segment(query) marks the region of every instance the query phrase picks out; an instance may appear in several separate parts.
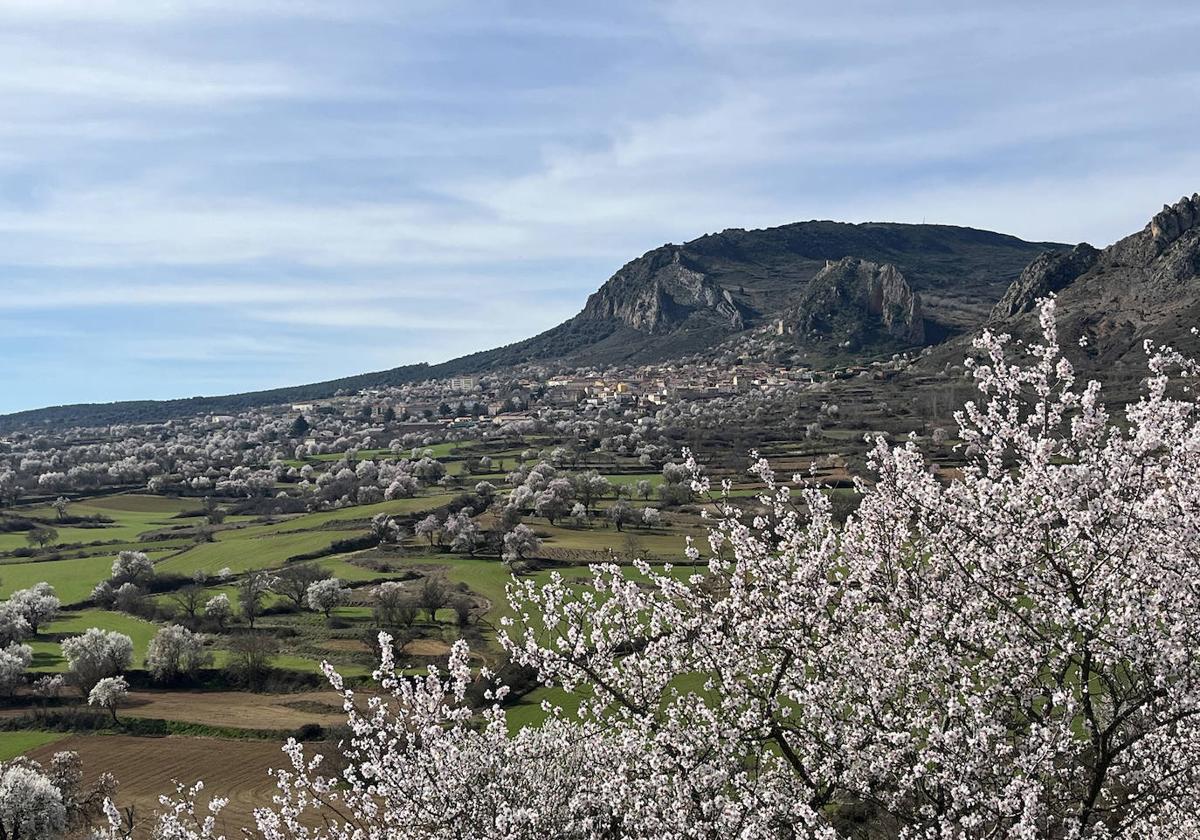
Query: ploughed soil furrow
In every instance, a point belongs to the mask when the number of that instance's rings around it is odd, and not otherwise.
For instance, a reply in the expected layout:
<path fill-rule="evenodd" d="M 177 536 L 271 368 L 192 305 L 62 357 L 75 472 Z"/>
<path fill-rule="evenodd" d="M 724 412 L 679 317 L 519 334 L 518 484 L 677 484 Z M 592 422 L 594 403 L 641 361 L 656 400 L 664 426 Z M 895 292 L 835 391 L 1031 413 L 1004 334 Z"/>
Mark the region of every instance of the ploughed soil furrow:
<path fill-rule="evenodd" d="M 117 735 L 75 735 L 29 752 L 31 758 L 47 764 L 55 751 L 70 750 L 79 753 L 83 761 L 86 783 L 92 783 L 101 772 L 111 772 L 120 783 L 116 800 L 121 809 L 132 805 L 135 810 L 135 834 L 140 838 L 149 836 L 155 824 L 154 814 L 163 809 L 158 800 L 161 794 L 174 794 L 174 780 L 189 786 L 199 780 L 204 780 L 203 804 L 212 796 L 226 797 L 231 801 L 222 812 L 223 833 L 230 837 L 242 836 L 238 826 L 251 825 L 253 808 L 270 805 L 275 785 L 267 770 L 288 766 L 288 760 L 281 750 L 281 745 L 270 741 L 246 741 L 178 736 L 151 738 Z"/>

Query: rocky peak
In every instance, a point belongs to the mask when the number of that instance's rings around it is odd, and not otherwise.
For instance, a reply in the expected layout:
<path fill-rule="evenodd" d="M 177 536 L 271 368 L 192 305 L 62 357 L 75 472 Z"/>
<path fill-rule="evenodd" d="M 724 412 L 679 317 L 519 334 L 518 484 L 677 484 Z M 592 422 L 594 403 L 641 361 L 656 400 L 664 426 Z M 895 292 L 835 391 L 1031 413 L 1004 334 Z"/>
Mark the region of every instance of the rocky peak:
<path fill-rule="evenodd" d="M 873 315 L 879 315 L 885 330 L 895 337 L 917 344 L 924 343 L 924 322 L 919 295 L 913 290 L 897 267 L 889 263 L 881 265 L 860 261 L 858 268 L 864 280 L 868 311 Z"/>
<path fill-rule="evenodd" d="M 1116 273 L 1138 288 L 1143 295 L 1172 295 L 1163 285 L 1195 276 L 1200 265 L 1200 192 L 1190 197 L 1184 196 L 1174 205 L 1165 205 L 1140 232 L 1131 235 L 1101 251 L 1084 242 L 1067 251 L 1048 251 L 1037 256 L 1006 291 L 989 316 L 989 322 L 994 323 L 1032 311 L 1038 298 L 1062 291 L 1092 274 Z M 1118 290 L 1118 297 L 1130 289 Z"/>
<path fill-rule="evenodd" d="M 844 338 L 854 344 L 868 344 L 874 334 L 911 345 L 924 344 L 925 326 L 920 298 L 896 266 L 889 263 L 878 263 L 851 257 L 838 260 L 830 260 L 809 282 L 801 301 L 792 315 L 793 329 L 806 333 L 825 333 L 836 339 Z"/>
<path fill-rule="evenodd" d="M 696 315 L 713 319 L 731 329 L 741 330 L 746 326 L 743 311 L 731 294 L 689 263 L 679 246 L 669 245 L 654 250 L 626 265 L 599 290 L 590 297 L 579 317 L 586 320 L 616 319 L 641 332 L 656 333 L 670 329 Z"/>
<path fill-rule="evenodd" d="M 1068 251 L 1051 251 L 1043 253 L 1034 259 L 1008 289 L 993 309 L 989 320 L 993 322 L 1032 310 L 1038 299 L 1060 291 L 1092 268 L 1102 253 L 1087 243 L 1081 243 Z"/>
<path fill-rule="evenodd" d="M 1082 339 L 1080 370 L 1104 367 L 1134 369 L 1144 366 L 1143 343 L 1147 338 L 1191 352 L 1198 346 L 1190 328 L 1200 319 L 1200 193 L 1164 207 L 1143 228 L 1100 251 L 1084 243 L 1072 249 L 1041 254 L 1030 263 L 1003 296 L 990 315 L 991 326 L 1027 340 L 1036 339 L 1039 333 L 1034 304 L 1038 298 L 1056 293 L 1059 337 L 1066 347 Z"/>
<path fill-rule="evenodd" d="M 1146 229 L 1157 253 L 1160 253 L 1185 233 L 1200 225 L 1200 193 L 1195 193 L 1190 197 L 1184 196 L 1175 205 L 1164 205 L 1163 209 L 1153 217 Z"/>

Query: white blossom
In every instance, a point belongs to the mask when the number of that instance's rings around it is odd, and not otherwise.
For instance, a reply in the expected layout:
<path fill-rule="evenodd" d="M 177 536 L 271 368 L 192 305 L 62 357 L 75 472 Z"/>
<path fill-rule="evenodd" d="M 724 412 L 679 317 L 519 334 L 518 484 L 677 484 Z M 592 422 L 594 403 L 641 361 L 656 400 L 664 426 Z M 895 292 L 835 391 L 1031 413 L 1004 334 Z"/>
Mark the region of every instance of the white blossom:
<path fill-rule="evenodd" d="M 305 600 L 310 609 L 323 613 L 328 617 L 334 608 L 344 605 L 349 602 L 351 594 L 350 590 L 342 585 L 341 581 L 335 578 L 331 578 L 314 582 L 307 587 Z"/>
<path fill-rule="evenodd" d="M 116 676 L 131 665 L 133 660 L 133 643 L 129 636 L 117 632 L 90 627 L 84 634 L 64 639 L 61 644 L 63 654 L 67 661 L 69 674 L 83 694 L 87 694 L 95 684 L 104 678 Z"/>

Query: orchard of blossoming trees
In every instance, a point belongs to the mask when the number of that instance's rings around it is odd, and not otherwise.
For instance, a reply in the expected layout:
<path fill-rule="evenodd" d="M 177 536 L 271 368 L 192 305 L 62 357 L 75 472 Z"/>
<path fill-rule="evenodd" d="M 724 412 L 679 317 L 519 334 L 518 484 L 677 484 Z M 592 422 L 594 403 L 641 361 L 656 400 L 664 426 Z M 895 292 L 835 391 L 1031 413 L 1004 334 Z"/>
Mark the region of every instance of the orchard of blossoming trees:
<path fill-rule="evenodd" d="M 748 515 L 717 493 L 707 570 L 683 572 L 641 564 L 632 579 L 614 565 L 596 566 L 582 586 L 556 574 L 545 585 L 515 578 L 508 591 L 515 613 L 501 639 L 514 662 L 535 668 L 542 682 L 572 691 L 579 709 L 553 708 L 543 724 L 508 734 L 504 686 L 489 683 L 491 707 L 479 714 L 465 700 L 477 681 L 465 642 L 454 645 L 447 670 L 412 678 L 397 671 L 387 644 L 378 674 L 385 695 L 344 695 L 351 733 L 337 777 L 322 777 L 322 762 L 291 741 L 275 804 L 264 802 L 250 831 L 267 838 L 652 837 L 1171 838 L 1200 836 L 1200 596 L 1195 573 L 1200 544 L 1200 406 L 1194 389 L 1200 366 L 1167 349 L 1151 351 L 1143 395 L 1118 418 L 1108 415 L 1098 384 L 1077 382 L 1056 341 L 1053 301 L 1042 303 L 1043 343 L 1015 350 L 1004 336 L 985 334 L 977 343 L 983 357 L 969 366 L 979 393 L 958 416 L 960 438 L 972 453 L 959 477 L 941 477 L 914 443 L 875 442 L 859 509 L 838 526 L 826 496 L 797 477 L 784 482 L 760 459 L 752 470 L 765 487 L 759 512 Z M 180 799 L 159 818 L 160 837 L 238 836 L 242 829 L 209 818 L 201 791 L 180 788 Z M 709 482 L 693 459 L 688 464 L 695 492 L 710 494 Z"/>
<path fill-rule="evenodd" d="M 527 434 L 550 433 L 564 440 L 587 440 L 615 453 L 643 456 L 647 465 L 662 461 L 673 447 L 656 415 L 663 410 L 650 404 L 634 412 L 627 406 L 555 406 L 548 403 L 499 423 L 471 415 L 456 423 L 429 423 L 391 413 L 386 421 L 374 410 L 408 398 L 404 388 L 385 392 L 344 397 L 327 407 L 330 413 L 314 413 L 311 407 L 272 406 L 228 416 L 194 416 L 154 423 L 69 428 L 61 430 L 19 430 L 0 438 L 0 509 L 27 499 L 53 498 L 57 494 L 89 494 L 104 490 L 139 488 L 166 494 L 262 499 L 285 493 L 303 504 L 285 510 L 319 509 L 412 496 L 422 485 L 453 484 L 442 465 L 426 451 L 430 444 L 475 439 L 520 441 Z M 493 387 L 503 393 L 524 388 L 499 381 Z M 426 389 L 440 395 L 447 386 L 430 382 Z M 358 458 L 358 450 L 371 450 L 371 456 Z M 668 409 L 663 419 L 670 422 L 674 411 Z M 476 397 L 471 406 L 483 406 Z"/>

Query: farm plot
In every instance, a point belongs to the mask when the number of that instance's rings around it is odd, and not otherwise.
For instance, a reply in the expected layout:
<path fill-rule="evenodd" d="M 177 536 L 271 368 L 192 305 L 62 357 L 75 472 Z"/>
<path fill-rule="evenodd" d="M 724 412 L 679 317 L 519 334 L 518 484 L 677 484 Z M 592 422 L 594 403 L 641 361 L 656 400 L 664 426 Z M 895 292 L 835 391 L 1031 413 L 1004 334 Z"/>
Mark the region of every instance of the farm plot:
<path fill-rule="evenodd" d="M 101 772 L 111 772 L 119 782 L 118 806 L 134 808 L 140 820 L 135 836 L 148 837 L 153 826 L 152 814 L 161 810 L 157 797 L 174 792 L 173 780 L 189 785 L 199 780 L 205 781 L 203 803 L 210 797 L 227 797 L 229 801 L 218 826 L 227 836 L 238 836 L 237 825 L 253 825 L 253 809 L 269 802 L 276 785 L 268 774 L 269 769 L 285 767 L 288 760 L 274 741 L 240 740 L 174 736 L 159 738 L 110 735 L 76 735 L 33 749 L 28 755 L 46 764 L 57 750 L 76 751 L 82 759 L 86 784 L 92 784 Z"/>
<path fill-rule="evenodd" d="M 195 502 L 179 499 L 128 494 L 111 495 L 68 504 L 67 515 L 77 517 L 102 516 L 113 521 L 100 524 L 95 527 L 81 527 L 69 524 L 55 525 L 56 512 L 48 506 L 16 509 L 14 513 L 34 517 L 48 521 L 58 533 L 58 542 L 62 544 L 88 543 L 118 541 L 136 541 L 139 535 L 150 531 L 185 527 L 195 523 L 173 518 L 179 513 L 196 506 Z M 25 533 L 0 534 L 0 550 L 10 550 L 26 545 Z"/>
<path fill-rule="evenodd" d="M 161 572 L 171 572 L 189 575 L 198 570 L 213 574 L 224 568 L 230 568 L 235 574 L 257 569 L 275 568 L 284 564 L 290 556 L 326 549 L 335 541 L 359 535 L 362 531 L 342 530 L 324 530 L 277 533 L 254 527 L 241 530 L 221 531 L 214 542 L 201 544 L 173 556 L 157 564 L 156 569 Z"/>
<path fill-rule="evenodd" d="M 6 761 L 46 745 L 51 744 L 66 737 L 66 733 L 31 730 L 29 731 L 10 731 L 0 732 L 0 761 Z"/>
<path fill-rule="evenodd" d="M 0 564 L 0 592 L 5 598 L 15 590 L 29 587 L 44 580 L 54 586 L 59 597 L 65 603 L 75 603 L 87 598 L 96 584 L 109 577 L 113 560 L 112 556 L 97 556 L 71 559 Z"/>
<path fill-rule="evenodd" d="M 39 637 L 28 642 L 35 653 L 30 670 L 38 672 L 60 672 L 66 670 L 66 662 L 62 654 L 61 643 L 53 639 L 81 634 L 93 627 L 122 633 L 129 636 L 133 642 L 135 663 L 140 663 L 144 657 L 148 646 L 158 628 L 155 624 L 123 613 L 93 609 L 64 613 L 61 617 L 43 629 Z M 55 638 L 44 638 L 48 635 Z"/>
<path fill-rule="evenodd" d="M 334 691 L 313 691 L 282 694 L 271 694 L 236 691 L 180 692 L 160 690 L 144 690 L 130 692 L 128 703 L 122 709 L 123 715 L 202 724 L 210 726 L 269 730 L 292 729 L 314 723 L 324 726 L 335 726 L 345 723 L 346 716 L 342 708 L 342 697 Z"/>

